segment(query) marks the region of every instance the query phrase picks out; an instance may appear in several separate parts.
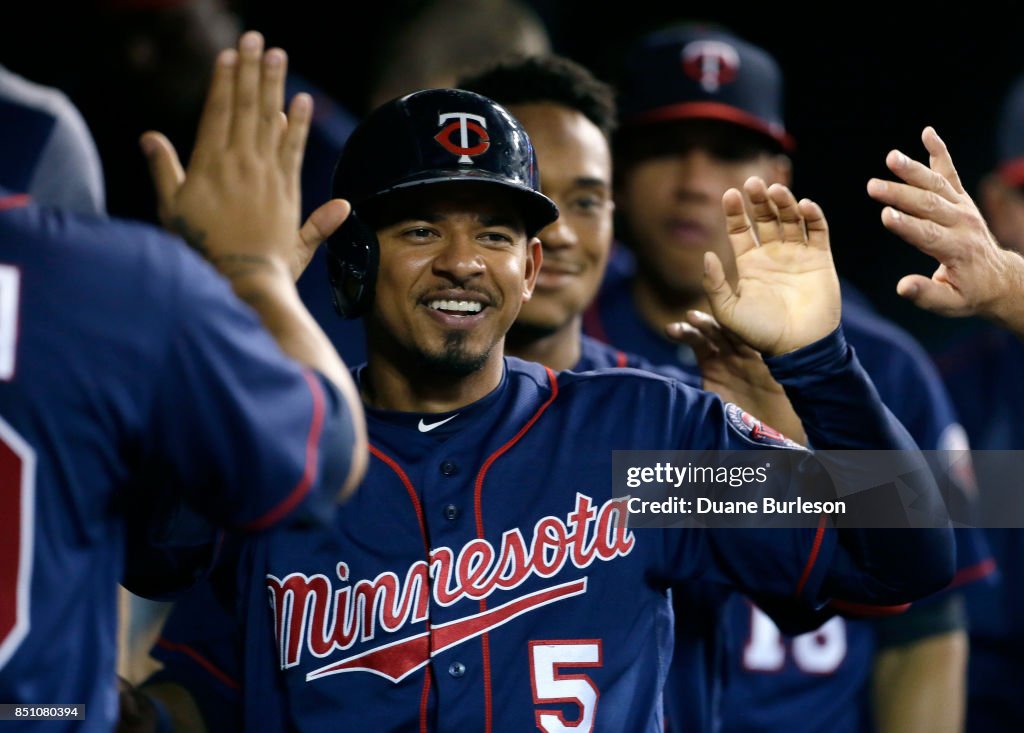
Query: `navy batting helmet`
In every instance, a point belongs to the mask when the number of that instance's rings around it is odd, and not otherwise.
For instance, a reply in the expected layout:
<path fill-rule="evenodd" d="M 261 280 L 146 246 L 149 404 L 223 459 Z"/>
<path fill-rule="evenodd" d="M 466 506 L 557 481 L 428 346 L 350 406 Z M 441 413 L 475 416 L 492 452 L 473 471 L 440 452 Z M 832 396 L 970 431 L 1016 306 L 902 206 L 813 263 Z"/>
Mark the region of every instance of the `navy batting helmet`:
<path fill-rule="evenodd" d="M 327 263 L 336 308 L 343 317 L 353 318 L 363 314 L 371 304 L 380 252 L 375 232 L 365 221 L 365 211 L 389 195 L 418 186 L 470 181 L 500 186 L 519 202 L 528 236 L 532 236 L 559 217 L 556 205 L 541 193 L 535 152 L 523 126 L 499 104 L 476 93 L 455 89 L 432 89 L 416 92 L 384 104 L 369 115 L 350 136 L 336 167 L 333 180 L 333 197 L 347 199 L 353 206 L 352 214 L 327 243 Z"/>

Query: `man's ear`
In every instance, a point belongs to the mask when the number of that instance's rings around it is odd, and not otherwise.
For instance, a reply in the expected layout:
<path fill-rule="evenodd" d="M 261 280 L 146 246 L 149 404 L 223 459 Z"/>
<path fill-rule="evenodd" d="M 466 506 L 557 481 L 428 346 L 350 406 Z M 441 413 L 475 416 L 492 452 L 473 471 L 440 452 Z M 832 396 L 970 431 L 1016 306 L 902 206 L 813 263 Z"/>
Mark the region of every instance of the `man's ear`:
<path fill-rule="evenodd" d="M 792 180 L 792 161 L 787 155 L 781 154 L 772 155 L 771 162 L 771 175 L 770 180 L 766 180 L 769 186 L 773 183 L 779 183 L 790 188 Z"/>
<path fill-rule="evenodd" d="M 537 237 L 532 237 L 527 243 L 526 252 L 525 275 L 523 293 L 523 302 L 528 301 L 532 296 L 536 280 L 541 267 L 543 258 L 541 240 Z"/>

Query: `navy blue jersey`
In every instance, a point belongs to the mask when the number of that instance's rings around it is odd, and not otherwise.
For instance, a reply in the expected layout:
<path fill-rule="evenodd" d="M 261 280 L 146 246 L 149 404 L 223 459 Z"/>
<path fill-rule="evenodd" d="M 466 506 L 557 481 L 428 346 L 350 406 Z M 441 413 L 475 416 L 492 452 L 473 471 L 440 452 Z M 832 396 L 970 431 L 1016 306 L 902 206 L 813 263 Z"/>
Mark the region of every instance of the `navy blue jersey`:
<path fill-rule="evenodd" d="M 179 241 L 148 226 L 66 214 L 31 206 L 15 206 L 23 197 L 0 199 L 0 525 L 0 701 L 7 703 L 85 703 L 87 725 L 65 724 L 77 731 L 110 731 L 117 716 L 115 673 L 116 589 L 125 565 L 124 505 L 133 498 L 183 497 L 212 522 L 250 529 L 267 527 L 299 507 L 316 503 L 309 489 L 329 475 L 335 492 L 348 469 L 351 424 L 338 392 L 324 380 L 285 358 L 253 313 L 235 298 L 226 282 Z"/>
<path fill-rule="evenodd" d="M 720 700 L 711 702 L 693 698 L 691 645 L 709 643 L 685 632 L 677 635 L 676 656 L 684 661 L 671 670 L 665 700 L 676 731 L 711 730 L 714 707 L 718 707 L 722 732 L 791 730 L 849 733 L 866 730 L 870 720 L 867 694 L 875 648 L 875 621 L 834 617 L 816 631 L 794 637 L 783 633 L 765 613 L 740 595 L 716 596 L 725 603 L 717 620 L 719 639 L 711 656 L 724 682 Z M 882 398 L 923 450 L 966 449 L 961 428 L 934 365 L 907 333 L 874 314 L 861 298 L 843 296 L 843 330 Z M 638 316 L 626 280 L 611 284 L 586 322 L 589 328 L 622 348 L 638 350 L 654 362 L 664 361 L 699 375 L 691 350 L 667 341 Z M 958 529 L 958 584 L 990 575 L 994 564 L 980 530 Z"/>
<path fill-rule="evenodd" d="M 717 397 L 673 380 L 629 369 L 557 374 L 539 365 L 508 358 L 501 386 L 481 401 L 444 416 L 368 410 L 372 460 L 363 487 L 329 525 L 277 529 L 244 545 L 237 586 L 241 621 L 235 641 L 209 630 L 210 606 L 177 606 L 157 652 L 166 666 L 163 674 L 202 695 L 212 688 L 241 709 L 216 718 L 259 730 L 501 730 L 558 730 L 561 723 L 597 730 L 663 731 L 660 695 L 670 656 L 673 620 L 668 591 L 696 580 L 738 587 L 759 598 L 816 610 L 826 599 L 824 591 L 853 592 L 863 602 L 892 602 L 868 591 L 827 525 L 805 530 L 634 530 L 620 523 L 625 503 L 611 495 L 611 457 L 615 449 L 742 449 L 759 445 Z M 861 436 L 869 435 L 873 447 L 913 448 L 903 429 L 885 412 L 839 333 L 771 363 L 776 377 L 822 409 L 805 413 L 813 424 L 834 424 L 823 413 L 842 414 L 842 428 L 816 434 L 820 446 L 865 447 Z M 821 399 L 838 391 L 842 400 Z"/>
<path fill-rule="evenodd" d="M 670 365 L 657 366 L 648 360 L 635 354 L 625 352 L 587 335 L 581 335 L 581 356 L 572 371 L 587 371 L 612 368 L 630 368 L 659 373 L 664 376 L 677 379 L 700 389 L 702 383 L 700 378 L 692 373 Z"/>
<path fill-rule="evenodd" d="M 1020 731 L 1024 725 L 1024 706 L 1020 693 L 1024 679 L 1024 530 L 1017 528 L 991 528 L 986 533 L 1000 570 L 1000 583 L 981 589 L 967 598 L 971 632 L 971 652 L 969 666 L 968 731 Z M 936 359 L 975 450 L 1024 450 L 1024 428 L 1020 417 L 1024 406 L 1024 384 L 1020 378 L 1019 366 L 1024 358 L 1024 346 L 1018 338 L 1002 329 L 987 327 L 960 341 Z M 990 475 L 985 469 L 988 461 L 977 461 L 979 490 L 983 492 L 996 481 L 1005 481 L 1004 475 Z"/>

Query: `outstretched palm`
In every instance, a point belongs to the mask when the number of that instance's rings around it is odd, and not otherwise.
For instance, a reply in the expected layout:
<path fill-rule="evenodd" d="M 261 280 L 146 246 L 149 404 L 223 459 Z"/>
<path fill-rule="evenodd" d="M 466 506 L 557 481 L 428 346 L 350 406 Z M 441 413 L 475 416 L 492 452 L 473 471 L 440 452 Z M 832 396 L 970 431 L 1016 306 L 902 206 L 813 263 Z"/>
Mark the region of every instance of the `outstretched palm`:
<path fill-rule="evenodd" d="M 723 209 L 736 261 L 737 281 L 735 289 L 727 282 L 720 259 L 712 252 L 705 255 L 705 287 L 713 314 L 719 322 L 765 356 L 783 354 L 805 346 L 827 335 L 838 326 L 840 315 L 839 285 L 830 250 L 827 224 L 820 207 L 806 199 L 798 203 L 788 188 L 779 184 L 768 187 L 761 178 L 749 178 L 742 192 L 732 188 L 723 195 Z M 745 197 L 750 209 L 749 215 L 744 204 Z"/>

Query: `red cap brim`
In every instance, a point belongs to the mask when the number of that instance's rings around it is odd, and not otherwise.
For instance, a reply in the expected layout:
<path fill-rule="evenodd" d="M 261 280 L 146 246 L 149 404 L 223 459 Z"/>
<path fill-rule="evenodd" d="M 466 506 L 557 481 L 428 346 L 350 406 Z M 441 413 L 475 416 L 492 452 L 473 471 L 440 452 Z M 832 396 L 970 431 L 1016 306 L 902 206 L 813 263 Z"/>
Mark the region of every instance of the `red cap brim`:
<path fill-rule="evenodd" d="M 796 149 L 795 139 L 778 126 L 771 124 L 739 108 L 716 102 L 686 102 L 659 107 L 637 115 L 630 116 L 623 121 L 623 126 L 639 125 L 667 121 L 689 119 L 713 119 L 733 123 L 763 134 L 774 140 L 787 152 L 792 152 Z"/>
<path fill-rule="evenodd" d="M 1024 186 L 1024 156 L 1001 163 L 998 168 L 999 176 L 1005 184 L 1014 187 Z"/>

